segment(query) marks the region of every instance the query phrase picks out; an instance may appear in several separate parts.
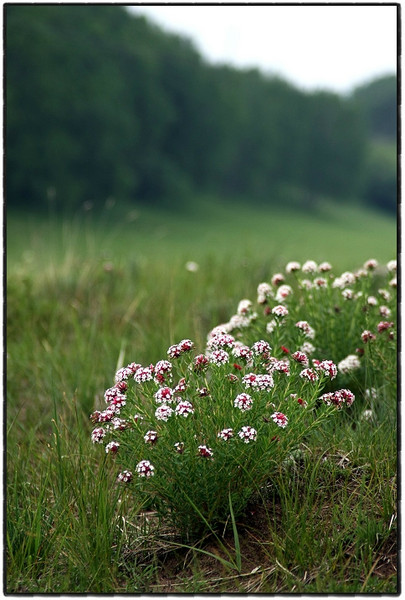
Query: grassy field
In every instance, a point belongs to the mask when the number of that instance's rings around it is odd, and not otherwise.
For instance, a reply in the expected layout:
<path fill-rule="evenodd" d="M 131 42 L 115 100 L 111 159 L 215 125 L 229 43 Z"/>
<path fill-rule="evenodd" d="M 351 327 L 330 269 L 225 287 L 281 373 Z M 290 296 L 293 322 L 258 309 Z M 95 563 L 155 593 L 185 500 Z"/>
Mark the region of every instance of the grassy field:
<path fill-rule="evenodd" d="M 7 215 L 7 593 L 205 593 L 311 593 L 396 593 L 396 463 L 395 408 L 383 412 L 379 424 L 365 423 L 355 428 L 350 420 L 314 439 L 309 453 L 289 469 L 281 469 L 270 487 L 258 491 L 259 497 L 237 524 L 238 537 L 228 528 L 219 542 L 214 536 L 203 539 L 192 549 L 179 546 L 174 533 L 143 508 L 138 499 L 118 489 L 113 483 L 115 470 L 91 445 L 89 414 L 98 407 L 117 367 L 134 360 L 145 365 L 161 359 L 170 344 L 187 337 L 203 348 L 208 330 L 232 316 L 240 298 L 255 298 L 257 284 L 284 268 L 287 260 L 329 260 L 337 274 L 360 267 L 371 256 L 383 264 L 396 256 L 396 222 L 382 215 L 362 212 L 358 207 L 321 205 L 312 213 L 255 210 L 246 205 L 221 205 L 203 198 L 185 214 L 113 207 L 96 214 L 91 209 L 68 219 L 12 213 Z M 196 272 L 185 269 L 186 261 L 199 263 Z"/>

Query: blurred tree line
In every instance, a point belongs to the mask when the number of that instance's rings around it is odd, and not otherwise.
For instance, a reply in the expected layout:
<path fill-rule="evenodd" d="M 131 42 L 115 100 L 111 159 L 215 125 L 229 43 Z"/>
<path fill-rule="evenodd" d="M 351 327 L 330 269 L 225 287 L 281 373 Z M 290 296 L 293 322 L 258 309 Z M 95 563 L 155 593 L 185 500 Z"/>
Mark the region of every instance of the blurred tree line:
<path fill-rule="evenodd" d="M 260 71 L 208 65 L 186 38 L 164 32 L 143 17 L 132 15 L 123 7 L 110 5 L 14 5 L 6 5 L 5 37 L 6 65 L 6 195 L 8 206 L 44 209 L 50 200 L 60 209 L 71 210 L 89 200 L 99 207 L 109 198 L 182 206 L 196 190 L 228 197 L 247 197 L 259 203 L 283 202 L 311 207 L 321 195 L 341 199 L 364 197 L 366 202 L 392 211 L 396 209 L 396 78 L 392 75 L 359 88 L 348 98 L 324 91 L 306 93 L 278 78 L 263 75 Z"/>

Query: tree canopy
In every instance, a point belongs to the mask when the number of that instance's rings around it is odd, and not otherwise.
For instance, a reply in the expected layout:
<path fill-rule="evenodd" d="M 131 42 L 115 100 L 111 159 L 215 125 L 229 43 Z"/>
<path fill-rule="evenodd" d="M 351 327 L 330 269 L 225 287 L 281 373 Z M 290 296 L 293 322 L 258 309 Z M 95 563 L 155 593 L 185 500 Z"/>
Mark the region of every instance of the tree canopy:
<path fill-rule="evenodd" d="M 52 196 L 58 208 L 70 211 L 88 200 L 99 206 L 109 197 L 130 201 L 178 205 L 187 201 L 196 190 L 230 196 L 248 197 L 254 201 L 271 203 L 280 190 L 300 190 L 302 199 L 323 195 L 336 198 L 350 198 L 365 192 L 370 139 L 374 134 L 392 135 L 396 112 L 391 77 L 361 88 L 348 98 L 327 92 L 305 93 L 279 78 L 266 76 L 257 70 L 245 70 L 207 64 L 187 38 L 166 33 L 142 17 L 130 14 L 124 7 L 111 5 L 24 5 L 10 4 L 5 6 L 6 92 L 6 188 L 8 205 L 42 209 Z"/>

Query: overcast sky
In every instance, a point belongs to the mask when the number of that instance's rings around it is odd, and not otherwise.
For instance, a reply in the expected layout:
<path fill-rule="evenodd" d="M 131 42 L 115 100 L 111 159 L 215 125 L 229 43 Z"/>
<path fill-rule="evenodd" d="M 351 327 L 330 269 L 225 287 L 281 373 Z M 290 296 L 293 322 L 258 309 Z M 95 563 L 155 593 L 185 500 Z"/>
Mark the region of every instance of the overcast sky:
<path fill-rule="evenodd" d="M 397 10 L 396 6 L 380 5 L 369 6 L 293 5 L 286 6 L 268 5 L 253 6 L 248 4 L 240 6 L 230 5 L 202 6 L 197 4 L 177 6 L 169 5 L 163 6 L 133 6 L 129 9 L 143 14 L 167 30 L 189 36 L 203 56 L 211 62 L 227 62 L 239 67 L 257 66 L 267 73 L 280 75 L 301 88 L 312 90 L 319 88 L 345 93 L 355 86 L 380 75 L 396 73 L 397 53 Z"/>

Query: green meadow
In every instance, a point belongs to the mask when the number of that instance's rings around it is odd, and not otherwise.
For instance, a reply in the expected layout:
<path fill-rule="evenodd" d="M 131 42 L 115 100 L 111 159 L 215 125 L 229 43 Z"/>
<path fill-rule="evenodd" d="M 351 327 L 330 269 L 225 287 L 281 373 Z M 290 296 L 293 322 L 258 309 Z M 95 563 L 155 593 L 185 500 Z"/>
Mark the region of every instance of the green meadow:
<path fill-rule="evenodd" d="M 273 486 L 259 491 L 255 506 L 219 539 L 208 536 L 189 548 L 177 543 L 174 533 L 145 510 L 138 498 L 120 490 L 114 483 L 115 469 L 91 444 L 89 414 L 102 404 L 104 390 L 112 384 L 116 368 L 133 361 L 146 365 L 165 357 L 168 346 L 183 338 L 190 338 L 203 350 L 208 331 L 234 314 L 240 298 L 255 298 L 257 285 L 284 269 L 288 260 L 330 261 L 336 274 L 361 267 L 366 259 L 376 258 L 382 265 L 397 256 L 396 221 L 383 213 L 364 211 L 358 205 L 320 203 L 309 211 L 251 206 L 249 202 L 228 203 L 204 196 L 182 211 L 138 206 L 108 205 L 100 212 L 88 206 L 67 219 L 50 212 L 41 216 L 8 210 L 6 225 L 6 335 L 7 400 L 6 413 L 7 483 L 6 593 L 313 593 L 397 593 L 396 530 L 396 462 L 395 407 L 383 409 L 379 424 L 365 423 L 356 428 L 350 419 L 314 438 L 309 454 L 292 469 L 280 469 Z M 185 267 L 190 260 L 198 264 L 194 271 Z"/>

